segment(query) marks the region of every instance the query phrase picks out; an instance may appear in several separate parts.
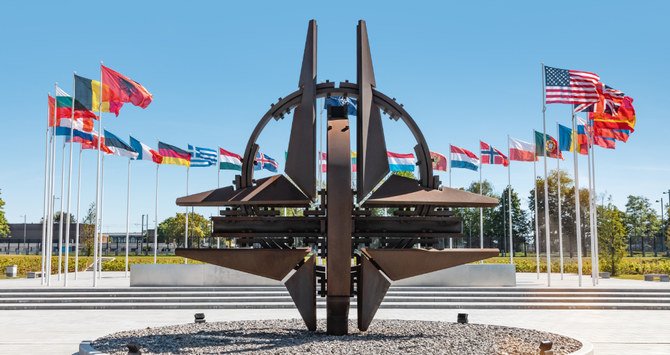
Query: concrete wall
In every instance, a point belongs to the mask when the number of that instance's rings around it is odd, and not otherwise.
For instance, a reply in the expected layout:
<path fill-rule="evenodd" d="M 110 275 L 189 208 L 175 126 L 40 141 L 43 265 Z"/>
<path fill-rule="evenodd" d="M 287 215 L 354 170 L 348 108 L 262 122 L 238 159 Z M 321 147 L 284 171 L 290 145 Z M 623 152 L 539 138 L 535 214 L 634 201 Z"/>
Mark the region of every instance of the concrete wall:
<path fill-rule="evenodd" d="M 270 286 L 283 285 L 279 281 L 209 264 L 131 264 L 130 286 Z M 463 287 L 486 287 L 515 286 L 516 282 L 514 266 L 503 264 L 471 264 L 438 271 L 394 282 L 393 286 L 440 286 Z"/>
<path fill-rule="evenodd" d="M 515 266 L 508 264 L 467 264 L 405 279 L 393 282 L 392 286 L 439 286 L 462 287 L 511 287 L 516 286 L 516 281 Z"/>
<path fill-rule="evenodd" d="M 130 286 L 271 286 L 282 285 L 281 282 L 243 272 L 208 264 L 132 264 L 130 267 Z"/>

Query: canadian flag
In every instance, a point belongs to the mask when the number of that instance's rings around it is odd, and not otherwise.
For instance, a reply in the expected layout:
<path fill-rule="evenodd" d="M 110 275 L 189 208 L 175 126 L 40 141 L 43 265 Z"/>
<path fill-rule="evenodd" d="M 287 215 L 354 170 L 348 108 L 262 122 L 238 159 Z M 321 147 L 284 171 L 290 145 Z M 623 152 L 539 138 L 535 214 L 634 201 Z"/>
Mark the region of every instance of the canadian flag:
<path fill-rule="evenodd" d="M 516 139 L 509 137 L 509 159 L 516 161 L 536 161 L 537 157 L 535 155 L 535 144 Z"/>

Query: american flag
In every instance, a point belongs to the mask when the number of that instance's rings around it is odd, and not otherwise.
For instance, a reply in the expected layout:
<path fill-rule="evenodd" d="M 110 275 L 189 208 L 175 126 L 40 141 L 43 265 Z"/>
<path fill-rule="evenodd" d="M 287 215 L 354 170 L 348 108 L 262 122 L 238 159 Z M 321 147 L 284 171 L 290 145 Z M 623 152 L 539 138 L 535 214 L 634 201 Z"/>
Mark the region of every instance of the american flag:
<path fill-rule="evenodd" d="M 557 103 L 564 104 L 575 104 L 590 103 L 598 101 L 599 97 L 597 87 L 600 81 L 598 74 L 582 71 L 561 69 L 545 66 L 545 84 L 546 104 L 553 104 Z"/>

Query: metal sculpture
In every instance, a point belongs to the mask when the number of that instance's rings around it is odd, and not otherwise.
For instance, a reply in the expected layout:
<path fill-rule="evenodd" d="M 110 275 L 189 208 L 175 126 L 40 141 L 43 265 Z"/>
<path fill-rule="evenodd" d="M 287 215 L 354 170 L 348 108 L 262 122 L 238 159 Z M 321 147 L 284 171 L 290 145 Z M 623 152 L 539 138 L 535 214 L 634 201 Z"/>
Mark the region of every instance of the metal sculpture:
<path fill-rule="evenodd" d="M 283 280 L 308 329 L 316 330 L 316 296 L 326 297 L 327 334 L 347 334 L 350 299 L 356 297 L 359 330 L 367 330 L 392 281 L 398 280 L 499 255 L 497 249 L 439 249 L 446 238 L 462 236 L 462 221 L 449 209 L 455 207 L 492 207 L 498 204 L 496 199 L 440 186 L 439 178 L 433 175 L 430 152 L 423 135 L 413 119 L 399 103 L 377 91 L 365 21 L 359 21 L 357 29 L 357 83 L 316 83 L 317 27 L 313 19 L 309 24 L 298 89 L 271 106 L 253 131 L 246 147 L 241 174 L 236 176 L 235 185 L 178 198 L 178 206 L 222 206 L 221 216 L 212 217 L 214 236 L 235 238 L 240 249 L 176 249 L 178 255 L 278 280 Z M 350 124 L 346 106 L 328 107 L 326 188 L 317 190 L 316 161 L 316 99 L 331 95 L 354 97 L 358 99 L 356 123 L 356 190 L 351 190 Z M 254 159 L 259 148 L 255 141 L 271 119 L 280 120 L 293 109 L 293 117 L 285 173 L 254 181 Z M 402 120 L 414 135 L 419 179 L 390 175 L 382 122 L 382 111 L 393 120 Z M 280 216 L 280 209 L 286 207 L 301 208 L 303 216 Z M 372 208 L 396 208 L 392 216 L 372 216 Z M 300 248 L 295 245 L 315 246 L 318 254 L 326 262 L 326 266 L 317 265 L 310 248 Z"/>

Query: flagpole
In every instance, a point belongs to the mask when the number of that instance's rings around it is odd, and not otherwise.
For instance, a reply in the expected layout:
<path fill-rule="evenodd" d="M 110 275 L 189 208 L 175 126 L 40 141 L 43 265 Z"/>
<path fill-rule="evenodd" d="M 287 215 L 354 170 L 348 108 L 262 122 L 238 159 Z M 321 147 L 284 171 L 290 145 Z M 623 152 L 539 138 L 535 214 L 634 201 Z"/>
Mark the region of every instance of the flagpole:
<path fill-rule="evenodd" d="M 510 247 L 509 245 L 510 257 L 510 264 L 514 265 L 514 250 L 513 237 L 512 214 L 512 210 L 511 187 L 511 158 L 508 163 L 508 210 L 509 218 L 508 222 L 509 226 L 509 241 Z M 508 157 L 511 157 L 509 140 L 510 140 L 509 134 L 507 137 L 508 147 Z"/>
<path fill-rule="evenodd" d="M 217 188 L 220 188 L 220 170 L 221 172 L 220 165 L 221 161 L 220 160 L 220 147 L 217 147 Z M 218 211 L 218 208 L 217 209 Z"/>
<path fill-rule="evenodd" d="M 83 149 L 81 145 L 80 146 L 78 165 L 77 190 L 76 216 L 76 220 L 75 243 L 75 260 L 74 279 L 77 280 L 78 276 L 79 247 L 80 235 L 79 226 L 80 228 L 80 210 L 81 194 L 80 196 L 81 186 L 82 155 Z"/>
<path fill-rule="evenodd" d="M 575 200 L 575 209 L 576 213 L 575 217 L 576 229 L 576 242 L 577 250 L 578 272 L 578 283 L 580 288 L 582 285 L 582 245 L 581 220 L 579 188 L 578 158 L 580 148 L 579 142 L 577 141 L 573 150 L 574 164 L 574 178 Z M 574 110 L 572 111 L 572 126 L 573 132 L 577 132 L 576 121 Z"/>
<path fill-rule="evenodd" d="M 536 164 L 537 156 L 533 162 L 533 174 L 534 190 L 533 188 L 534 194 L 534 204 L 535 214 L 534 218 L 535 222 L 535 238 L 536 260 L 536 267 L 537 279 L 541 278 L 540 277 L 540 259 L 539 236 L 538 205 L 537 198 L 538 200 L 537 187 L 537 181 Z"/>
<path fill-rule="evenodd" d="M 51 269 L 52 265 L 53 243 L 53 233 L 54 225 L 53 221 L 55 202 L 55 166 L 56 162 L 55 157 L 56 152 L 55 143 L 56 137 L 55 132 L 56 128 L 52 126 L 50 146 L 50 155 L 49 200 L 49 210 L 47 234 L 48 239 L 47 244 L 48 248 L 47 253 L 46 267 L 47 279 L 47 286 L 51 286 L 51 277 L 52 273 Z M 57 116 L 56 109 L 54 111 L 54 123 Z"/>
<path fill-rule="evenodd" d="M 188 205 L 185 210 L 185 233 L 184 244 L 184 248 L 188 248 L 188 215 L 189 211 L 188 210 Z M 190 166 L 187 167 L 186 176 L 186 196 L 188 196 L 189 175 Z M 188 260 L 187 258 L 184 258 L 184 264 L 187 264 Z"/>
<path fill-rule="evenodd" d="M 155 218 L 154 241 L 154 264 L 157 264 L 157 251 L 158 241 L 157 237 L 158 221 L 158 202 L 159 180 L 159 168 L 160 164 L 157 163 L 156 168 L 156 180 L 155 203 Z"/>
<path fill-rule="evenodd" d="M 594 140 L 589 127 L 588 129 L 587 136 L 589 141 L 588 154 L 588 162 L 587 160 L 588 168 L 589 190 L 589 213 L 591 260 L 591 271 L 592 285 L 596 286 L 595 269 L 595 223 L 594 206 L 595 196 L 593 186 L 592 164 L 594 147 Z"/>
<path fill-rule="evenodd" d="M 102 107 L 103 97 L 103 85 L 102 64 L 102 60 L 100 64 L 101 66 L 100 95 L 98 106 L 99 111 L 98 126 L 98 135 L 96 171 L 96 203 L 95 201 L 96 209 L 95 222 L 93 246 L 94 251 L 93 264 L 93 287 L 97 287 L 98 245 L 98 232 L 100 224 L 100 185 L 101 163 L 101 143 L 103 131 L 102 125 L 103 121 Z"/>
<path fill-rule="evenodd" d="M 66 144 L 64 138 L 63 140 L 62 158 L 61 165 L 61 178 L 60 201 L 60 213 L 59 224 L 58 247 L 58 274 L 57 281 L 61 281 L 62 265 L 62 254 L 63 232 L 63 220 L 64 198 L 65 172 L 65 150 Z"/>
<path fill-rule="evenodd" d="M 547 156 L 548 154 L 546 144 L 547 140 L 546 127 L 546 107 L 545 84 L 545 68 L 542 62 L 542 94 L 543 102 L 542 107 L 543 129 L 543 142 L 545 146 L 543 148 L 544 153 L 543 157 L 544 177 L 544 205 L 545 225 L 546 253 L 547 275 L 547 286 L 551 287 L 551 258 L 550 235 L 549 205 L 548 200 L 547 161 Z"/>
<path fill-rule="evenodd" d="M 46 260 L 45 253 L 46 249 L 45 247 L 48 213 L 48 171 L 49 167 L 48 163 L 49 159 L 49 137 L 50 127 L 49 123 L 51 118 L 49 114 L 49 104 L 48 102 L 47 118 L 45 134 L 45 162 L 44 185 L 43 208 L 41 251 L 41 285 L 45 285 L 45 264 Z M 54 112 L 56 112 L 56 107 L 57 103 L 56 101 L 57 97 L 54 97 Z"/>
<path fill-rule="evenodd" d="M 451 153 L 452 147 L 451 143 L 449 146 L 449 161 L 448 159 L 449 165 L 449 187 L 452 188 L 452 155 Z"/>
<path fill-rule="evenodd" d="M 557 163 L 557 184 L 558 206 L 558 225 L 559 247 L 560 280 L 564 280 L 564 262 L 563 247 L 562 224 L 562 213 L 561 190 L 561 183 L 560 156 L 561 152 L 560 147 L 561 147 L 560 140 L 560 129 L 557 121 L 557 140 L 558 146 L 557 153 L 558 155 L 556 159 Z"/>
<path fill-rule="evenodd" d="M 127 185 L 127 202 L 126 207 L 127 211 L 126 216 L 126 228 L 125 249 L 125 277 L 128 278 L 129 264 L 129 234 L 130 212 L 130 197 L 131 175 L 131 161 L 130 157 L 128 160 Z"/>
<path fill-rule="evenodd" d="M 73 75 L 73 89 L 71 109 L 70 130 L 69 160 L 68 164 L 69 166 L 68 171 L 67 204 L 67 212 L 65 228 L 65 253 L 64 276 L 64 285 L 66 288 L 68 283 L 69 265 L 70 230 L 71 216 L 71 208 L 72 172 L 73 150 L 73 135 L 75 123 L 74 124 L 75 116 L 75 105 L 76 97 L 74 77 Z"/>
<path fill-rule="evenodd" d="M 592 147 L 591 165 L 592 177 L 593 199 L 593 220 L 594 232 L 593 236 L 594 244 L 594 250 L 595 262 L 593 267 L 594 271 L 594 278 L 596 286 L 599 282 L 599 243 L 598 239 L 597 208 L 596 181 L 595 170 L 595 143 Z M 593 129 L 591 129 L 592 133 L 593 135 Z"/>
<path fill-rule="evenodd" d="M 479 207 L 480 213 L 480 249 L 483 249 L 483 243 L 484 245 L 483 238 L 483 229 L 484 231 L 483 224 L 483 208 Z M 479 179 L 479 183 L 480 195 L 483 195 L 482 180 L 482 167 L 483 167 L 481 154 L 480 152 L 479 166 L 479 170 L 480 174 Z"/>
<path fill-rule="evenodd" d="M 102 267 L 103 251 L 102 244 L 103 246 L 104 213 L 104 155 L 102 155 L 101 162 L 101 168 L 100 191 L 100 234 L 98 239 L 99 245 L 98 278 L 101 279 L 102 277 Z"/>

